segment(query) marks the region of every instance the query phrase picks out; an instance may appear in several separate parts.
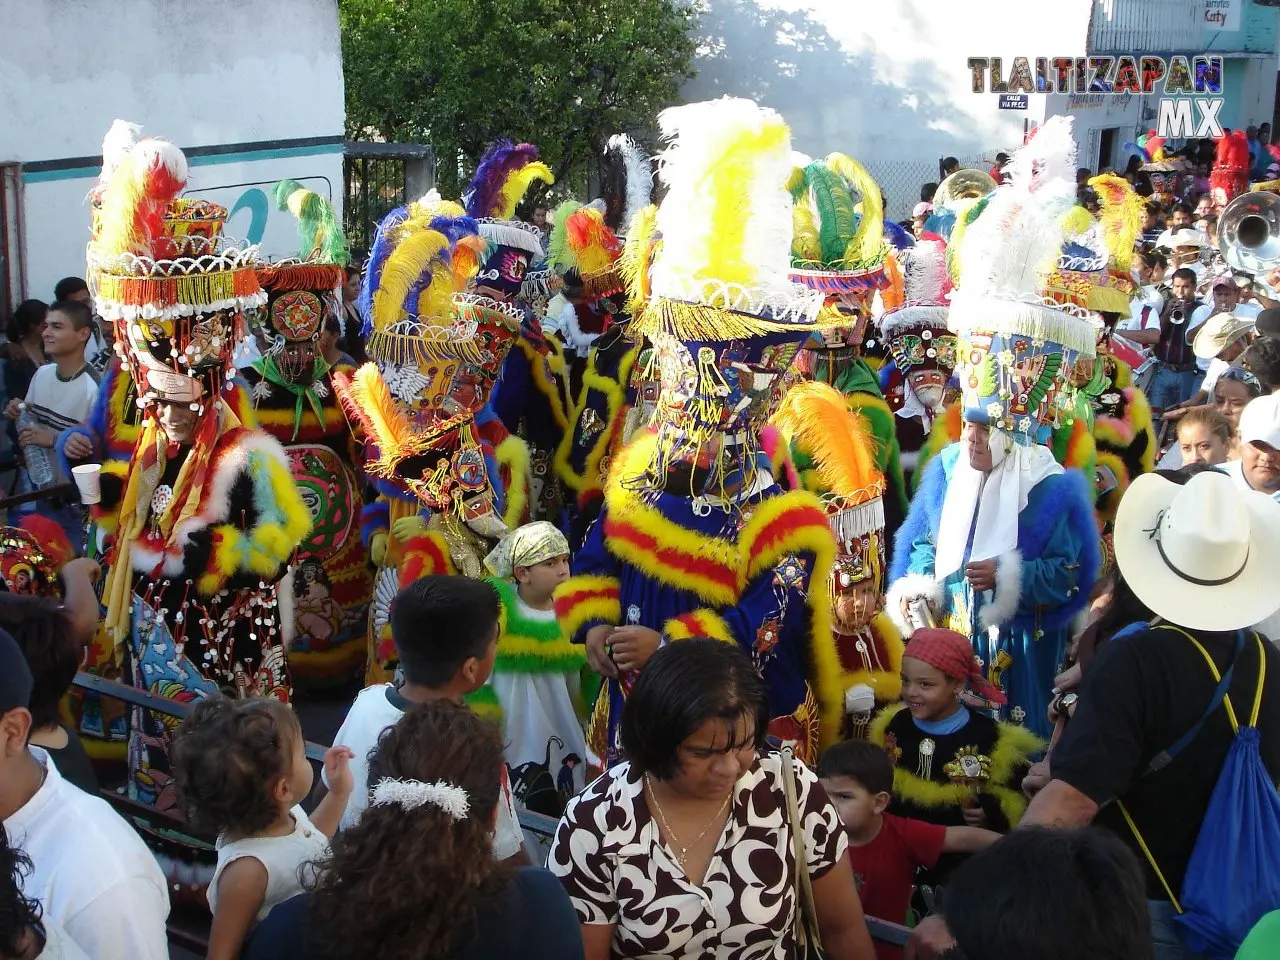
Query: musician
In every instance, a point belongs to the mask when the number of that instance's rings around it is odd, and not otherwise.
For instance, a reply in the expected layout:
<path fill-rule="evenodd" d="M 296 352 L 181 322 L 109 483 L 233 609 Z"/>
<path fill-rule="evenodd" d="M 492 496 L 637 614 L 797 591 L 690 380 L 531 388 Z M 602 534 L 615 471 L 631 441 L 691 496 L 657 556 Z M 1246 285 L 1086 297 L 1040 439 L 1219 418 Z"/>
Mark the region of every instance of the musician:
<path fill-rule="evenodd" d="M 1162 410 L 1180 405 L 1191 397 L 1203 375 L 1199 374 L 1189 335 L 1190 320 L 1202 304 L 1195 296 L 1196 276 L 1189 268 L 1181 267 L 1174 271 L 1171 286 L 1171 294 L 1159 311 L 1159 327 L 1155 328 L 1129 331 L 1126 336 L 1134 341 L 1150 347 L 1157 362 L 1148 397 L 1154 409 Z"/>

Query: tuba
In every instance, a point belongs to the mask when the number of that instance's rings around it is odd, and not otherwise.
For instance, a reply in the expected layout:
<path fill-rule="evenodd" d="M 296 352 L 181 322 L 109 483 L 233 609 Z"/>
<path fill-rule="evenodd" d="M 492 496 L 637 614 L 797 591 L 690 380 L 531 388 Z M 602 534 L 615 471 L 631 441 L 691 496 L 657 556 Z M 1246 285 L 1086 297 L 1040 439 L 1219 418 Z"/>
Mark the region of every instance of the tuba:
<path fill-rule="evenodd" d="M 932 202 L 935 208 L 945 207 L 950 208 L 955 206 L 956 201 L 968 199 L 975 200 L 985 196 L 996 189 L 997 183 L 990 175 L 980 170 L 972 169 L 960 169 L 947 177 L 941 182 L 935 192 Z"/>
<path fill-rule="evenodd" d="M 1280 264 L 1280 195 L 1260 191 L 1242 194 L 1234 199 L 1223 209 L 1218 222 L 1218 248 L 1225 262 L 1235 270 L 1257 276 Z"/>

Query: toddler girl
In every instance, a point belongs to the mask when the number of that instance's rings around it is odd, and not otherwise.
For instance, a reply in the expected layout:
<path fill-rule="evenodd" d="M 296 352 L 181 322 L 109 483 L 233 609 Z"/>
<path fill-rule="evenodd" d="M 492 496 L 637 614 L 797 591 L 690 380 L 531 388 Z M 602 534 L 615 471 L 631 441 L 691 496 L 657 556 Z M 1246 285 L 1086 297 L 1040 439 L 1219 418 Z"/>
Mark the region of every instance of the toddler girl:
<path fill-rule="evenodd" d="M 232 699 L 218 694 L 200 702 L 183 723 L 173 744 L 173 770 L 189 820 L 202 828 L 217 831 L 217 866 L 207 893 L 213 919 L 207 956 L 211 960 L 237 960 L 250 929 L 276 905 L 302 891 L 301 866 L 326 855 L 353 786 L 347 762 L 353 755 L 347 747 L 332 747 L 323 757 L 329 792 L 309 818 L 299 804 L 310 794 L 314 774 L 305 754 L 305 743 L 298 720 L 289 706 L 270 698 Z"/>

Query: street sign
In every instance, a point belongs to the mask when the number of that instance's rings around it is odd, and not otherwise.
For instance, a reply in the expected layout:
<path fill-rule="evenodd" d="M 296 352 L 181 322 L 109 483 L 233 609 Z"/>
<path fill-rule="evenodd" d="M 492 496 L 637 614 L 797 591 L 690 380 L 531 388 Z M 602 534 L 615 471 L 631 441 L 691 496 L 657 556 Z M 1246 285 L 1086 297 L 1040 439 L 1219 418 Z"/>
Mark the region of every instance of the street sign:
<path fill-rule="evenodd" d="M 1003 110 L 1026 110 L 1028 107 L 1028 95 L 1024 94 L 999 94 L 998 109 Z"/>

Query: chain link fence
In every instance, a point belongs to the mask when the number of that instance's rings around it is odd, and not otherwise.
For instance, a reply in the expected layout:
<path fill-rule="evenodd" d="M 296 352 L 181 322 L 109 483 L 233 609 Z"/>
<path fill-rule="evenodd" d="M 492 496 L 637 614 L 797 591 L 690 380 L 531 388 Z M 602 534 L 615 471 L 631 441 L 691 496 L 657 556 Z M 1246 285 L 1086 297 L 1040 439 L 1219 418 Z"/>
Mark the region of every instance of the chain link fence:
<path fill-rule="evenodd" d="M 885 197 L 885 219 L 898 222 L 910 219 L 913 208 L 920 200 L 921 187 L 927 183 L 939 184 L 941 157 L 932 160 L 924 159 L 915 160 L 863 161 L 864 166 L 879 185 Z M 976 155 L 968 157 L 958 157 L 962 168 L 972 168 L 988 172 L 993 162 Z"/>

